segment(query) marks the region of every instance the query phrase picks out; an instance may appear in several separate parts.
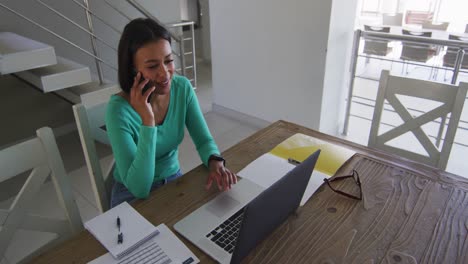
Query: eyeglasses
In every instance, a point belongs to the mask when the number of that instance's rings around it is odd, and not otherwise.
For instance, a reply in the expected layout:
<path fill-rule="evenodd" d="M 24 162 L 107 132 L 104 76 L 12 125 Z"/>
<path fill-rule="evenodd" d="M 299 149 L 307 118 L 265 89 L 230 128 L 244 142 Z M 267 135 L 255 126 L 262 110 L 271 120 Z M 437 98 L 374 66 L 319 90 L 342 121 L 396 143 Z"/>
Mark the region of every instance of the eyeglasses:
<path fill-rule="evenodd" d="M 337 193 L 345 196 L 352 199 L 358 200 L 362 200 L 362 188 L 359 175 L 357 171 L 353 169 L 352 174 L 343 176 L 334 176 L 328 179 L 326 177 L 324 180 L 331 189 L 332 190 Z M 341 190 L 339 190 L 335 187 L 333 186 L 332 182 L 336 182 L 338 181 L 347 179 L 348 178 L 352 178 L 358 187 L 359 189 L 359 195 L 356 195 L 345 192 Z"/>

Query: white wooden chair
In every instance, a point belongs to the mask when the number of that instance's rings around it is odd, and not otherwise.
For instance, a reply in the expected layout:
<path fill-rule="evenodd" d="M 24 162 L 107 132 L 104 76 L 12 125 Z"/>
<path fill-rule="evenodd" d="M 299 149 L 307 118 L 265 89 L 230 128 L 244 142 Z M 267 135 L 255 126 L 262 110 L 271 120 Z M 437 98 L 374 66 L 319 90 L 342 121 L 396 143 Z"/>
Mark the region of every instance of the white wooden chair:
<path fill-rule="evenodd" d="M 373 39 L 366 39 L 365 42 L 364 46 L 363 53 L 371 55 L 384 56 L 388 55 L 392 50 L 392 48 L 388 46 L 389 42 L 385 40 Z M 365 25 L 364 26 L 365 31 L 377 32 L 388 33 L 390 32 L 390 27 L 381 27 Z"/>
<path fill-rule="evenodd" d="M 442 169 L 446 168 L 451 149 L 453 144 L 457 128 L 467 92 L 468 87 L 468 83 L 462 83 L 458 86 L 447 84 L 394 76 L 390 76 L 388 71 L 384 70 L 381 75 L 368 144 L 369 146 L 392 153 Z M 429 111 L 417 117 L 413 117 L 397 96 L 399 95 L 408 96 L 438 102 L 440 105 Z M 422 128 L 422 126 L 440 118 L 444 124 L 448 113 L 450 117 L 442 146 L 438 148 L 429 138 Z M 403 121 L 401 125 L 394 127 L 381 134 L 382 117 L 385 100 L 390 104 Z M 428 154 L 426 155 L 419 153 L 409 146 L 400 146 L 408 149 L 388 145 L 388 142 L 401 136 L 410 131 Z"/>
<path fill-rule="evenodd" d="M 36 255 L 61 242 L 72 235 L 82 230 L 83 226 L 78 208 L 75 202 L 70 181 L 66 173 L 52 130 L 47 127 L 37 130 L 37 137 L 15 145 L 0 150 L 0 184 L 7 182 L 31 170 L 31 172 L 8 208 L 0 210 L 0 259 L 4 256 L 16 232 L 20 230 L 28 230 L 45 232 L 55 234 L 55 238 L 23 257 L 22 261 L 26 261 Z M 31 213 L 34 204 L 39 195 L 41 188 L 50 175 L 60 204 L 65 213 L 65 219 L 61 219 L 50 216 L 35 215 Z"/>
<path fill-rule="evenodd" d="M 121 90 L 116 86 L 109 86 L 109 87 L 93 92 L 85 94 L 81 96 L 81 103 L 73 106 L 73 109 L 78 130 L 90 178 L 93 191 L 98 209 L 103 212 L 109 209 L 113 175 L 112 174 L 115 163 L 113 159 L 103 170 L 96 149 L 95 141 L 108 145 L 110 144 L 105 127 L 105 117 L 106 109 L 110 96 L 119 92 Z"/>

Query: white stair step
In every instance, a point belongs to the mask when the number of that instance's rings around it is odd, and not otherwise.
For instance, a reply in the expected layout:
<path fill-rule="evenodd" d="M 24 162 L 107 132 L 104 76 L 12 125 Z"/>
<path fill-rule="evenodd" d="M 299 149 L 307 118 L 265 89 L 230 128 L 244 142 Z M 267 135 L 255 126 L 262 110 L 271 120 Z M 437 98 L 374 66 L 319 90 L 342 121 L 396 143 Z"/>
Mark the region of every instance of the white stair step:
<path fill-rule="evenodd" d="M 33 69 L 46 66 L 53 65 L 57 63 L 55 52 L 53 47 L 37 41 L 29 39 L 11 32 L 0 32 L 0 74 L 8 74 Z"/>
<path fill-rule="evenodd" d="M 93 97 L 99 96 L 98 92 L 95 91 L 101 91 L 109 89 L 113 89 L 114 93 L 118 93 L 119 91 L 118 85 L 110 83 L 105 83 L 100 85 L 98 81 L 94 81 L 92 82 L 56 91 L 54 92 L 62 97 L 75 104 L 81 103 L 82 97 L 88 94 L 93 93 Z M 91 100 L 90 98 L 86 100 Z"/>
<path fill-rule="evenodd" d="M 88 67 L 79 64 L 75 62 L 61 57 L 57 57 L 57 64 L 55 65 L 45 67 L 16 73 L 17 76 L 31 83 L 45 92 L 49 92 L 84 84 L 92 81 L 90 71 Z"/>

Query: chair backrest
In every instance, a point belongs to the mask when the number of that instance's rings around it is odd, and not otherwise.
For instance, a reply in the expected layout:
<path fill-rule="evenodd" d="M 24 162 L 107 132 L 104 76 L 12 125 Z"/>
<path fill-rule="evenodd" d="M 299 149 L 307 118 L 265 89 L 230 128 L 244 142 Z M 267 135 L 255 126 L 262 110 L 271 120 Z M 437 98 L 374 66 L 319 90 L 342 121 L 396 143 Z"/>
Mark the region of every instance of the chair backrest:
<path fill-rule="evenodd" d="M 434 23 L 431 21 L 424 21 L 421 28 L 426 29 L 445 30 L 443 31 L 447 30 L 448 26 L 449 26 L 449 22 Z"/>
<path fill-rule="evenodd" d="M 389 33 L 390 31 L 390 27 L 380 26 L 374 26 L 368 25 L 364 25 L 365 31 L 381 32 L 385 33 Z"/>
<path fill-rule="evenodd" d="M 446 67 L 454 67 L 457 57 L 458 52 L 458 48 L 450 47 L 448 47 L 446 53 L 443 58 L 443 66 Z M 461 66 L 462 69 L 468 69 L 468 52 L 465 51 L 465 52 Z M 451 40 L 466 41 L 468 41 L 468 39 L 461 36 L 449 34 L 449 39 Z"/>
<path fill-rule="evenodd" d="M 421 25 L 425 22 L 423 21 L 432 21 L 434 13 L 430 11 L 421 11 L 411 10 L 407 10 L 406 12 L 405 19 L 405 23 L 408 24 L 417 24 Z"/>
<path fill-rule="evenodd" d="M 52 130 L 47 127 L 37 130 L 37 137 L 9 147 L 0 150 L 0 184 L 15 177 L 31 171 L 25 182 L 11 204 L 8 209 L 4 209 L 0 210 L 0 256 L 4 256 L 13 237 L 18 229 L 21 229 L 53 233 L 58 236 L 46 244 L 41 246 L 23 258 L 24 261 L 59 243 L 82 230 L 83 226 L 79 211 L 74 199 L 73 193 L 70 181 L 66 173 Z M 31 210 L 35 201 L 39 198 L 39 191 L 50 175 L 60 204 L 65 214 L 66 219 L 57 219 L 52 216 L 43 216 L 31 214 Z"/>
<path fill-rule="evenodd" d="M 436 47 L 428 44 L 412 43 L 404 42 L 403 40 L 402 45 L 401 59 L 405 60 L 409 60 L 421 62 L 426 62 L 434 55 L 436 51 Z M 432 32 L 428 31 L 413 31 L 405 29 L 402 29 L 402 34 L 407 35 L 419 37 L 425 37 L 429 38 L 432 37 Z"/>
<path fill-rule="evenodd" d="M 465 28 L 465 33 L 468 33 L 468 23 Z"/>
<path fill-rule="evenodd" d="M 422 37 L 432 37 L 432 32 L 428 31 L 413 31 L 405 29 L 402 29 L 402 34 L 404 35 L 408 35 Z"/>
<path fill-rule="evenodd" d="M 386 40 L 370 38 L 366 38 L 364 44 L 363 53 L 372 55 L 385 56 L 391 51 L 388 46 L 388 41 Z M 366 31 L 389 33 L 390 31 L 390 27 L 364 25 L 365 32 Z"/>
<path fill-rule="evenodd" d="M 382 20 L 384 25 L 401 26 L 402 26 L 403 14 L 401 13 L 398 13 L 394 14 L 383 14 Z"/>
<path fill-rule="evenodd" d="M 73 106 L 73 109 L 83 151 L 90 178 L 93 191 L 98 209 L 103 212 L 109 209 L 112 183 L 112 174 L 115 163 L 114 161 L 106 168 L 102 171 L 100 160 L 97 153 L 95 141 L 108 145 L 110 144 L 105 127 L 105 117 L 106 109 L 110 96 L 119 92 L 120 90 L 117 86 L 113 85 L 97 91 L 85 94 L 81 96 L 81 103 Z"/>
<path fill-rule="evenodd" d="M 442 169 L 446 168 L 449 156 L 454 140 L 457 128 L 468 88 L 468 83 L 462 83 L 458 86 L 447 84 L 407 78 L 389 75 L 389 71 L 383 70 L 381 76 L 377 96 L 368 144 L 369 146 L 402 156 L 417 161 L 437 167 Z M 443 121 L 450 112 L 450 117 L 442 146 L 438 149 L 421 127 L 439 118 Z M 405 96 L 413 98 L 419 98 L 417 103 L 421 104 L 420 100 L 439 102 L 437 107 L 416 117 L 413 116 L 404 105 L 400 96 Z M 384 107 L 386 100 L 404 122 L 381 133 L 382 118 Z M 403 146 L 400 142 L 397 146 L 387 143 L 409 132 L 412 133 L 428 155 L 415 151 L 414 146 L 407 145 Z M 385 123 L 390 122 L 385 119 Z M 404 150 L 402 147 L 408 147 Z"/>

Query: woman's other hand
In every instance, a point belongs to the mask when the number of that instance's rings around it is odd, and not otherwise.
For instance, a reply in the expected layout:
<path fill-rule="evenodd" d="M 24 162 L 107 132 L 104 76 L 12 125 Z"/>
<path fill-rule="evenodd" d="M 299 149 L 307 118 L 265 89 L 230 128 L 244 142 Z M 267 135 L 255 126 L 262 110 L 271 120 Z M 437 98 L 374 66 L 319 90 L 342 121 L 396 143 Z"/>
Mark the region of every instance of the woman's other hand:
<path fill-rule="evenodd" d="M 231 189 L 231 185 L 237 183 L 237 176 L 224 166 L 224 161 L 210 160 L 209 165 L 209 173 L 207 182 L 206 187 L 207 190 L 209 190 L 214 182 L 216 182 L 218 186 L 219 190 L 226 190 L 224 191 Z"/>
<path fill-rule="evenodd" d="M 154 86 L 150 88 L 144 93 L 142 93 L 143 87 L 150 81 L 148 79 L 141 81 L 143 77 L 144 78 L 140 72 L 138 72 L 134 79 L 133 85 L 130 91 L 130 101 L 129 99 L 131 105 L 140 116 L 142 120 L 143 125 L 148 126 L 155 126 L 155 120 L 153 111 L 151 105 L 148 101 L 150 94 L 155 90 Z"/>

